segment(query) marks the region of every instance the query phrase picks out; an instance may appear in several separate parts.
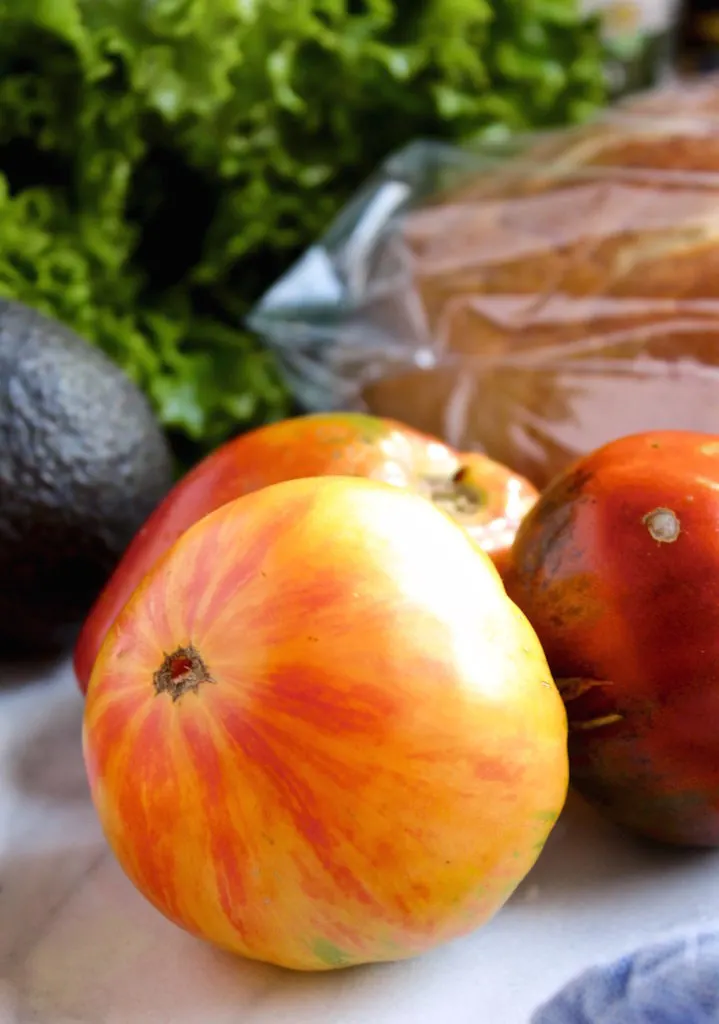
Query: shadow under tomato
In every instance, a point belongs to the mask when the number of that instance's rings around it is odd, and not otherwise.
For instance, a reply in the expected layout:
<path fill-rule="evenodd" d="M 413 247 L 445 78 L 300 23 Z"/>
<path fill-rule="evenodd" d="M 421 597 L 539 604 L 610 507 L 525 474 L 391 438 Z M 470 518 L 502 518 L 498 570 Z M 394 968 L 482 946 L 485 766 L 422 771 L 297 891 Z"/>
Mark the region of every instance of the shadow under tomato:
<path fill-rule="evenodd" d="M 29 722 L 20 732 L 10 751 L 10 778 L 13 785 L 26 796 L 59 803 L 64 803 L 88 800 L 89 796 L 82 751 L 82 727 L 83 701 L 79 694 L 72 689 L 72 680 L 63 678 L 51 685 L 51 693 L 37 686 L 37 705 L 28 711 Z"/>
<path fill-rule="evenodd" d="M 222 965 L 223 955 L 192 939 L 166 921 L 135 892 L 121 874 L 100 836 L 97 841 L 17 858 L 0 858 L 0 979 L 14 986 L 19 1021 L 53 1022 L 61 1019 L 94 1023 L 106 1019 L 103 1010 L 112 1009 L 112 1020 L 180 1020 L 192 991 L 188 981 L 195 975 L 212 977 L 212 961 L 220 961 L 219 974 L 232 970 L 234 996 L 238 996 L 248 972 L 255 988 L 269 968 L 232 962 Z M 176 998 L 179 989 L 184 999 Z"/>
<path fill-rule="evenodd" d="M 606 901 L 624 892 L 633 893 L 639 888 L 704 867 L 713 860 L 719 865 L 719 850 L 682 848 L 659 844 L 635 835 L 604 818 L 572 790 L 569 795 L 566 805 L 535 866 L 509 902 L 552 903 Z"/>
<path fill-rule="evenodd" d="M 390 984 L 387 1013 L 407 988 L 406 965 L 363 967 L 328 973 L 300 973 L 232 956 L 191 937 L 164 919 L 132 888 L 99 838 L 94 842 L 21 858 L 0 858 L 0 981 L 11 989 L 18 1023 L 29 1020 L 44 1024 L 70 1019 L 77 1024 L 141 1020 L 193 1024 L 200 1020 L 221 1024 L 237 1024 L 238 1020 L 268 1021 L 306 1019 L 318 1024 L 376 1019 L 372 1011 L 377 993 L 376 978 Z M 367 1015 L 353 1016 L 363 1006 Z"/>

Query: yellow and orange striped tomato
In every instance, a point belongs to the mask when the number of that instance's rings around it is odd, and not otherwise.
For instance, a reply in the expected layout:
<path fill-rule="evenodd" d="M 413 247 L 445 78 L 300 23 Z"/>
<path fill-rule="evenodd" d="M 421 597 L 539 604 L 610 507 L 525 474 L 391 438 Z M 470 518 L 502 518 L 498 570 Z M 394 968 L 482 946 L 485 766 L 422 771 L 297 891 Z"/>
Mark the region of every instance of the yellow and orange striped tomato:
<path fill-rule="evenodd" d="M 433 504 L 405 490 L 360 478 L 313 478 L 276 484 L 225 505 L 193 525 L 147 575 L 112 627 L 92 671 L 85 709 L 84 748 L 92 795 L 108 841 L 132 882 L 163 914 L 191 933 L 245 956 L 303 970 L 319 970 L 410 957 L 478 927 L 500 908 L 532 866 L 564 803 L 568 777 L 565 712 L 534 631 L 507 597 L 496 569 L 467 533 Z"/>

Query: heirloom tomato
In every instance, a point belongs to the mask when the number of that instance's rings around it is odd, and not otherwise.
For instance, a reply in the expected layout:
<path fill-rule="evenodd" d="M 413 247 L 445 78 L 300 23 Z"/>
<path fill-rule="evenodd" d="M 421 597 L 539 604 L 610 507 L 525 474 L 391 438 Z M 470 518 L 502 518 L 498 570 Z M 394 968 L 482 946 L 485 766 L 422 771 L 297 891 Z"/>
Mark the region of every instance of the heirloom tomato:
<path fill-rule="evenodd" d="M 519 522 L 538 495 L 532 485 L 505 467 L 478 453 L 457 453 L 439 441 L 396 422 L 358 414 L 330 413 L 297 417 L 257 429 L 225 444 L 195 467 L 172 490 L 135 537 L 86 620 L 75 649 L 75 670 L 81 690 L 85 691 L 94 660 L 108 628 L 146 572 L 190 524 L 226 502 L 276 482 L 303 477 L 346 475 L 367 477 L 420 493 L 436 502 L 466 527 L 480 546 L 500 563 L 511 545 Z"/>
<path fill-rule="evenodd" d="M 579 460 L 548 487 L 519 530 L 513 550 L 513 566 L 507 581 L 508 592 L 530 619 L 542 643 L 568 711 L 571 778 L 575 788 L 617 822 L 656 840 L 685 845 L 719 845 L 719 594 L 719 437 L 689 432 L 658 432 L 624 437 Z"/>
<path fill-rule="evenodd" d="M 567 788 L 566 715 L 537 638 L 525 618 L 509 600 L 492 562 L 448 516 L 419 496 L 373 481 L 342 477 L 303 479 L 274 485 L 224 505 L 190 527 L 147 574 L 108 633 L 93 670 L 85 704 L 84 747 L 91 792 L 109 843 L 132 882 L 162 913 L 185 929 L 235 953 L 298 969 L 315 970 L 410 957 L 481 925 L 505 902 L 533 864 L 564 803 Z"/>

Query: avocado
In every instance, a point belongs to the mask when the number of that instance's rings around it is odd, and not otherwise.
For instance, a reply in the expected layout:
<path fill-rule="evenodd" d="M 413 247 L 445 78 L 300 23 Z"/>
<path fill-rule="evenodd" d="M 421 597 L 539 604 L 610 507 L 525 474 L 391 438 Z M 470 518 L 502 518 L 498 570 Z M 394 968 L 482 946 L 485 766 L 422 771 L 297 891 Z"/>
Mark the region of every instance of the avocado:
<path fill-rule="evenodd" d="M 145 396 L 116 364 L 67 327 L 18 302 L 0 299 L 0 664 L 4 655 L 59 653 L 72 643 L 75 632 L 131 539 L 171 486 L 173 465 L 170 448 Z"/>

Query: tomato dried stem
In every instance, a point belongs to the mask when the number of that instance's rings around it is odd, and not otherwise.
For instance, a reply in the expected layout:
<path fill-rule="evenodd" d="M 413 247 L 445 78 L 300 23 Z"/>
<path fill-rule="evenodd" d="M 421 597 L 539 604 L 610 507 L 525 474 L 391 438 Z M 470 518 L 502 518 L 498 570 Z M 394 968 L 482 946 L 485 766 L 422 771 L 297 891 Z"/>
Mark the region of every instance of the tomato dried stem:
<path fill-rule="evenodd" d="M 680 522 L 673 510 L 662 507 L 655 509 L 643 517 L 643 522 L 646 526 L 652 538 L 659 543 L 674 543 L 678 538 L 681 532 Z"/>
<path fill-rule="evenodd" d="M 187 692 L 197 693 L 202 684 L 215 682 L 198 651 L 192 645 L 185 647 L 179 647 L 170 654 L 166 654 L 161 666 L 153 675 L 153 682 L 156 695 L 168 693 L 174 703 Z"/>
<path fill-rule="evenodd" d="M 461 465 L 451 476 L 427 481 L 431 498 L 435 504 L 450 514 L 458 517 L 476 514 L 486 507 L 490 498 L 486 489 L 477 484 L 472 478 L 469 468 Z"/>

